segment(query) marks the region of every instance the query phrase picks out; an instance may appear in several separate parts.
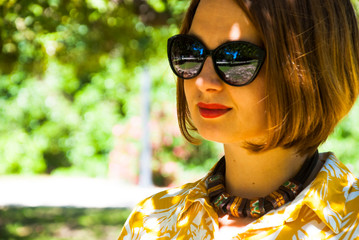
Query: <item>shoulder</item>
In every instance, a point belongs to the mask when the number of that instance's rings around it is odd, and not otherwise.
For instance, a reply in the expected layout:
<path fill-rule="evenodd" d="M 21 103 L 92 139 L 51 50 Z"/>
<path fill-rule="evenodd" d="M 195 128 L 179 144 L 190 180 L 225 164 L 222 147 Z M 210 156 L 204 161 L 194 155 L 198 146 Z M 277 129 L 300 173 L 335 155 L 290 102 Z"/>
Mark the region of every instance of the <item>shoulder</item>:
<path fill-rule="evenodd" d="M 344 189 L 345 197 L 345 204 L 343 217 L 341 227 L 342 231 L 341 235 L 348 236 L 359 236 L 359 183 L 358 178 L 357 178 L 353 176 L 346 176 L 348 179 L 348 185 L 343 188 Z M 353 235 L 351 234 L 356 233 Z"/>
<path fill-rule="evenodd" d="M 159 192 L 145 199 L 138 203 L 135 209 L 140 210 L 146 214 L 150 214 L 153 212 L 167 210 L 176 206 L 183 204 L 190 191 L 193 190 L 198 183 L 198 181 L 193 183 L 188 183 L 179 187 L 173 188 Z"/>
<path fill-rule="evenodd" d="M 306 205 L 312 206 L 312 208 L 327 226 L 333 230 L 337 235 L 335 236 L 345 239 L 349 239 L 354 234 L 359 235 L 359 223 L 358 219 L 359 213 L 359 183 L 357 177 L 341 162 L 337 159 L 333 153 L 327 153 L 325 163 L 312 185 L 311 190 L 308 195 L 311 202 Z"/>
<path fill-rule="evenodd" d="M 340 221 L 340 229 L 338 234 L 336 237 L 340 239 L 352 239 L 353 236 L 359 236 L 359 186 L 357 178 L 349 179 L 352 177 L 348 176 L 349 180 L 348 185 L 343 188 L 344 197 L 345 197 L 344 203 L 343 210 Z"/>
<path fill-rule="evenodd" d="M 193 183 L 189 183 L 179 187 L 166 190 L 155 194 L 145 199 L 138 203 L 130 215 L 125 224 L 120 235 L 119 239 L 132 239 L 133 236 L 146 236 L 156 238 L 160 235 L 171 232 L 175 232 L 176 226 L 182 212 L 185 207 L 189 194 L 194 191 L 201 180 Z"/>

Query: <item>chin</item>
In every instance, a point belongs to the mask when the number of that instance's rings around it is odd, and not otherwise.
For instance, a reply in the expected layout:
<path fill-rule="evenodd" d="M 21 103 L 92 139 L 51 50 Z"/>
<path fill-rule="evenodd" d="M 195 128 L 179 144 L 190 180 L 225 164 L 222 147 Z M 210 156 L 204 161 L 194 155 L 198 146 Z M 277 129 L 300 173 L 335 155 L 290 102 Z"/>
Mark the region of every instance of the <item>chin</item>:
<path fill-rule="evenodd" d="M 267 138 L 266 133 L 262 132 L 256 134 L 254 133 L 250 134 L 250 133 L 245 134 L 241 133 L 235 133 L 232 131 L 228 132 L 224 131 L 221 131 L 217 129 L 208 129 L 200 130 L 202 129 L 197 129 L 200 136 L 206 140 L 224 144 L 243 144 L 249 142 L 261 144 L 265 143 Z"/>
<path fill-rule="evenodd" d="M 222 131 L 210 129 L 202 130 L 201 132 L 198 128 L 198 132 L 201 137 L 209 141 L 211 141 L 221 143 L 226 143 L 233 142 L 234 138 L 235 140 L 236 138 L 238 143 L 238 135 L 237 137 L 233 136 L 233 132 L 232 134 L 226 134 Z"/>

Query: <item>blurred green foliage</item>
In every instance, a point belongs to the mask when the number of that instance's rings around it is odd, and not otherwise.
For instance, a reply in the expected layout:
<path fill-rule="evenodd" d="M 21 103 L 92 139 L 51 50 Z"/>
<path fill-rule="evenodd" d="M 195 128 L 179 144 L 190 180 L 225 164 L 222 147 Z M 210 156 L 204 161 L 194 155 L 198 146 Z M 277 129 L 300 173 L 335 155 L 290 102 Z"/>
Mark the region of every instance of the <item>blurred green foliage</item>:
<path fill-rule="evenodd" d="M 159 184 L 165 185 L 172 181 L 166 178 L 185 165 L 189 168 L 205 165 L 208 169 L 217 158 L 220 151 L 214 144 L 205 142 L 202 147 L 191 146 L 179 136 L 175 118 L 175 77 L 170 73 L 166 60 L 166 39 L 176 33 L 189 0 L 35 0 L 31 1 L 9 0 L 0 0 L 0 160 L 0 174 L 32 174 L 36 173 L 71 174 L 94 176 L 107 176 L 111 150 L 115 162 L 136 161 L 140 150 L 140 135 L 136 134 L 139 126 L 134 124 L 136 117 L 140 115 L 140 82 L 144 67 L 149 68 L 152 81 L 152 121 L 151 127 L 154 161 L 154 176 Z M 343 161 L 351 163 L 358 174 L 359 170 L 354 160 L 359 158 L 357 146 L 359 136 L 355 122 L 359 119 L 357 107 L 348 119 L 342 123 L 326 146 L 335 148 L 337 154 Z M 126 129 L 131 129 L 127 134 L 116 133 L 116 126 Z M 179 163 L 172 168 L 167 164 L 172 161 Z M 355 8 L 359 9 L 358 1 L 354 0 Z"/>
<path fill-rule="evenodd" d="M 320 148 L 321 151 L 329 151 L 334 152 L 339 159 L 346 164 L 349 169 L 354 172 L 356 176 L 359 176 L 359 123 L 358 125 L 359 117 L 359 102 L 358 100 L 347 117 L 345 117 L 335 129 L 333 133 L 328 139 Z"/>
<path fill-rule="evenodd" d="M 154 86 L 153 101 L 162 101 L 174 97 L 168 94 L 168 89 L 174 86 L 174 81 L 169 81 L 165 60 L 166 39 L 176 31 L 187 1 L 147 1 L 69 0 L 65 1 L 51 0 L 19 1 L 0 1 L 0 50 L 0 99 L 1 103 L 0 114 L 0 173 L 46 173 L 70 171 L 92 176 L 105 176 L 107 171 L 108 154 L 113 147 L 112 127 L 117 123 L 139 114 L 138 104 L 140 79 L 143 65 L 150 67 Z"/>

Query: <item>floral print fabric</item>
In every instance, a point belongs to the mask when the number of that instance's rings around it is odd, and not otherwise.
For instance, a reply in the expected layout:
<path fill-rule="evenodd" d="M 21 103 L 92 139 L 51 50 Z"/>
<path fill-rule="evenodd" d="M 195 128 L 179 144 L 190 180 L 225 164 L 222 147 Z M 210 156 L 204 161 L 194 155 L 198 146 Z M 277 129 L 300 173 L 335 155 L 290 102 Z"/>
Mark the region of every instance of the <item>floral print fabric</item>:
<path fill-rule="evenodd" d="M 234 235 L 232 239 L 244 239 L 253 240 L 257 239 L 266 240 L 274 239 L 279 240 L 319 239 L 342 240 L 359 239 L 359 188 L 357 178 L 331 153 L 320 154 L 321 160 L 325 162 L 322 168 L 313 181 L 291 202 L 277 209 L 273 210 L 249 224 Z M 207 176 L 194 183 L 187 184 L 177 188 L 161 192 L 140 202 L 133 211 L 127 220 L 120 235 L 119 240 L 150 239 L 159 239 L 164 240 L 175 239 L 198 240 L 221 239 L 218 235 L 218 216 L 209 201 L 205 184 Z"/>

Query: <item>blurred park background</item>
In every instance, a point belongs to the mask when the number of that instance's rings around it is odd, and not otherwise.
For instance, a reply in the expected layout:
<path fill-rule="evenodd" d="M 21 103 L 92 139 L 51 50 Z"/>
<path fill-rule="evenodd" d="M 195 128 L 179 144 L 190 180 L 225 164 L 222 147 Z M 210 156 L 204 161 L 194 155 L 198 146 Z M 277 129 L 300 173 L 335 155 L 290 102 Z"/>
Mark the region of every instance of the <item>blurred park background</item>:
<path fill-rule="evenodd" d="M 0 0 L 0 179 L 8 176 L 26 178 L 40 176 L 54 177 L 75 177 L 105 179 L 135 186 L 139 183 L 140 161 L 144 147 L 144 88 L 144 83 L 150 80 L 150 94 L 147 101 L 150 111 L 147 125 L 151 158 L 150 170 L 152 185 L 162 187 L 175 186 L 202 176 L 218 159 L 222 150 L 218 145 L 204 141 L 200 147 L 187 143 L 181 136 L 176 122 L 175 79 L 168 66 L 166 56 L 167 37 L 176 34 L 189 0 L 21 0 Z M 0 206 L 0 239 L 115 239 L 129 213 L 129 208 L 105 208 L 101 209 L 81 208 Z M 348 117 L 343 120 L 326 143 L 321 147 L 321 151 L 333 151 L 358 177 L 359 173 L 359 105 L 356 104 Z M 359 0 L 353 0 L 354 7 L 359 13 Z"/>

